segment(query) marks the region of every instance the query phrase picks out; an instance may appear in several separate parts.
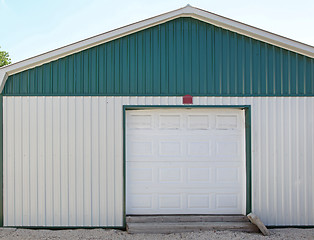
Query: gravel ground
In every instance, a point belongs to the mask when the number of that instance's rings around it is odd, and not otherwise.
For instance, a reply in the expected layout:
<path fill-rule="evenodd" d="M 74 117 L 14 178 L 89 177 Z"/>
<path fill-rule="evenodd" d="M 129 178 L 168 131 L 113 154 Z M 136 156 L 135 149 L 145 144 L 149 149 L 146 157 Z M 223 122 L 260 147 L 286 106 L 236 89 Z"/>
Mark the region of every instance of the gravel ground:
<path fill-rule="evenodd" d="M 32 230 L 26 229 L 4 228 L 0 228 L 0 239 L 12 240 L 21 239 L 27 239 L 31 240 L 42 239 L 52 240 L 63 239 L 71 240 L 80 239 L 91 239 L 89 240 L 104 239 L 112 240 L 119 239 L 128 239 L 141 240 L 148 239 L 159 240 L 182 239 L 207 239 L 205 240 L 214 239 L 218 239 L 222 240 L 231 239 L 261 239 L 265 240 L 270 239 L 314 239 L 314 228 L 310 229 L 284 228 L 286 229 L 270 229 L 271 236 L 265 238 L 262 234 L 224 231 L 209 231 L 190 233 L 164 234 L 129 234 L 124 231 L 116 230 L 92 229 L 88 230 L 84 229 L 70 230 Z"/>

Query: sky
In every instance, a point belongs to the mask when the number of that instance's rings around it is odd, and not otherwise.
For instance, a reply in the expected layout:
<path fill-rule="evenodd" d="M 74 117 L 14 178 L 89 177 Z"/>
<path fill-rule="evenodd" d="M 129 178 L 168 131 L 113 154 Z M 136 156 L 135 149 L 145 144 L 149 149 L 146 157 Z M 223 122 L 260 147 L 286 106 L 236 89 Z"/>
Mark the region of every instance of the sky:
<path fill-rule="evenodd" d="M 179 0 L 157 0 L 153 1 L 147 0 L 64 0 L 0 0 L 0 42 L 1 50 L 8 51 L 13 63 L 17 62 L 78 41 L 142 20 L 183 7 L 188 4 L 225 17 L 284 36 L 309 45 L 314 46 L 314 0 L 263 0 L 259 1 L 249 0 L 191 0 L 187 1 Z"/>

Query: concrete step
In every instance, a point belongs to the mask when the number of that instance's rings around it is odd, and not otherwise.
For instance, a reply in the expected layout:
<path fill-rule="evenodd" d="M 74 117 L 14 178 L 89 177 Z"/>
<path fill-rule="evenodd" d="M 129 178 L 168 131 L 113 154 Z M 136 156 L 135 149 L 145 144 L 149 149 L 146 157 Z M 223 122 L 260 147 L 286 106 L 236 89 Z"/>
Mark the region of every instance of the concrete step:
<path fill-rule="evenodd" d="M 167 234 L 171 233 L 190 232 L 216 230 L 216 231 L 221 230 L 239 231 L 246 232 L 259 232 L 258 228 L 253 224 L 249 220 L 247 216 L 239 215 L 162 215 L 158 216 L 154 215 L 155 216 L 127 216 L 126 223 L 128 233 L 162 233 Z"/>
<path fill-rule="evenodd" d="M 152 223 L 127 223 L 127 231 L 132 234 L 139 233 L 163 234 L 177 233 L 184 232 L 191 232 L 206 231 L 213 230 L 218 231 L 227 230 L 231 231 L 252 232 L 259 232 L 258 228 L 250 222 L 176 222 L 178 223 L 172 222 L 154 222 Z"/>
<path fill-rule="evenodd" d="M 239 215 L 166 215 L 140 216 L 137 215 L 133 216 L 127 216 L 126 221 L 128 223 L 139 223 L 168 222 L 249 222 L 249 220 L 247 216 Z"/>

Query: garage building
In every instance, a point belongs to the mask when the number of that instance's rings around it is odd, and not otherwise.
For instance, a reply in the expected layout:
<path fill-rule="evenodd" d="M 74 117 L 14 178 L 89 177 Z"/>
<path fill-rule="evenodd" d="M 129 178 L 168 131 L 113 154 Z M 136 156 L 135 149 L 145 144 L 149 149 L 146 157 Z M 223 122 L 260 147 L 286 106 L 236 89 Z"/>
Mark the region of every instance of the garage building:
<path fill-rule="evenodd" d="M 314 226 L 314 220 L 314 86 L 314 47 L 279 36 L 190 6 L 182 8 L 96 36 L 5 67 L 0 69 L 1 92 L 1 153 L 1 190 L 0 217 L 2 226 L 45 227 L 125 227 L 126 215 L 194 214 L 247 214 L 253 211 L 267 226 Z"/>

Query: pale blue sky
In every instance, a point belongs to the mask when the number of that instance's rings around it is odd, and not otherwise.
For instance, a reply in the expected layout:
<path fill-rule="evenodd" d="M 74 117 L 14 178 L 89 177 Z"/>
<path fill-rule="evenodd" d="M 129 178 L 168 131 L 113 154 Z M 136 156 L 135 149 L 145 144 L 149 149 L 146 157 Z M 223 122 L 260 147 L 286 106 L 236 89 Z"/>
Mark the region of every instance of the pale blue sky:
<path fill-rule="evenodd" d="M 0 13 L 2 24 L 0 30 L 0 43 L 1 49 L 9 52 L 13 62 L 19 61 L 54 49 L 119 27 L 163 13 L 183 7 L 187 4 L 251 25 L 298 41 L 314 46 L 314 0 L 264 0 L 260 1 L 248 0 L 161 0 L 157 1 L 141 0 L 126 1 L 88 0 L 9 0 L 0 0 Z"/>

